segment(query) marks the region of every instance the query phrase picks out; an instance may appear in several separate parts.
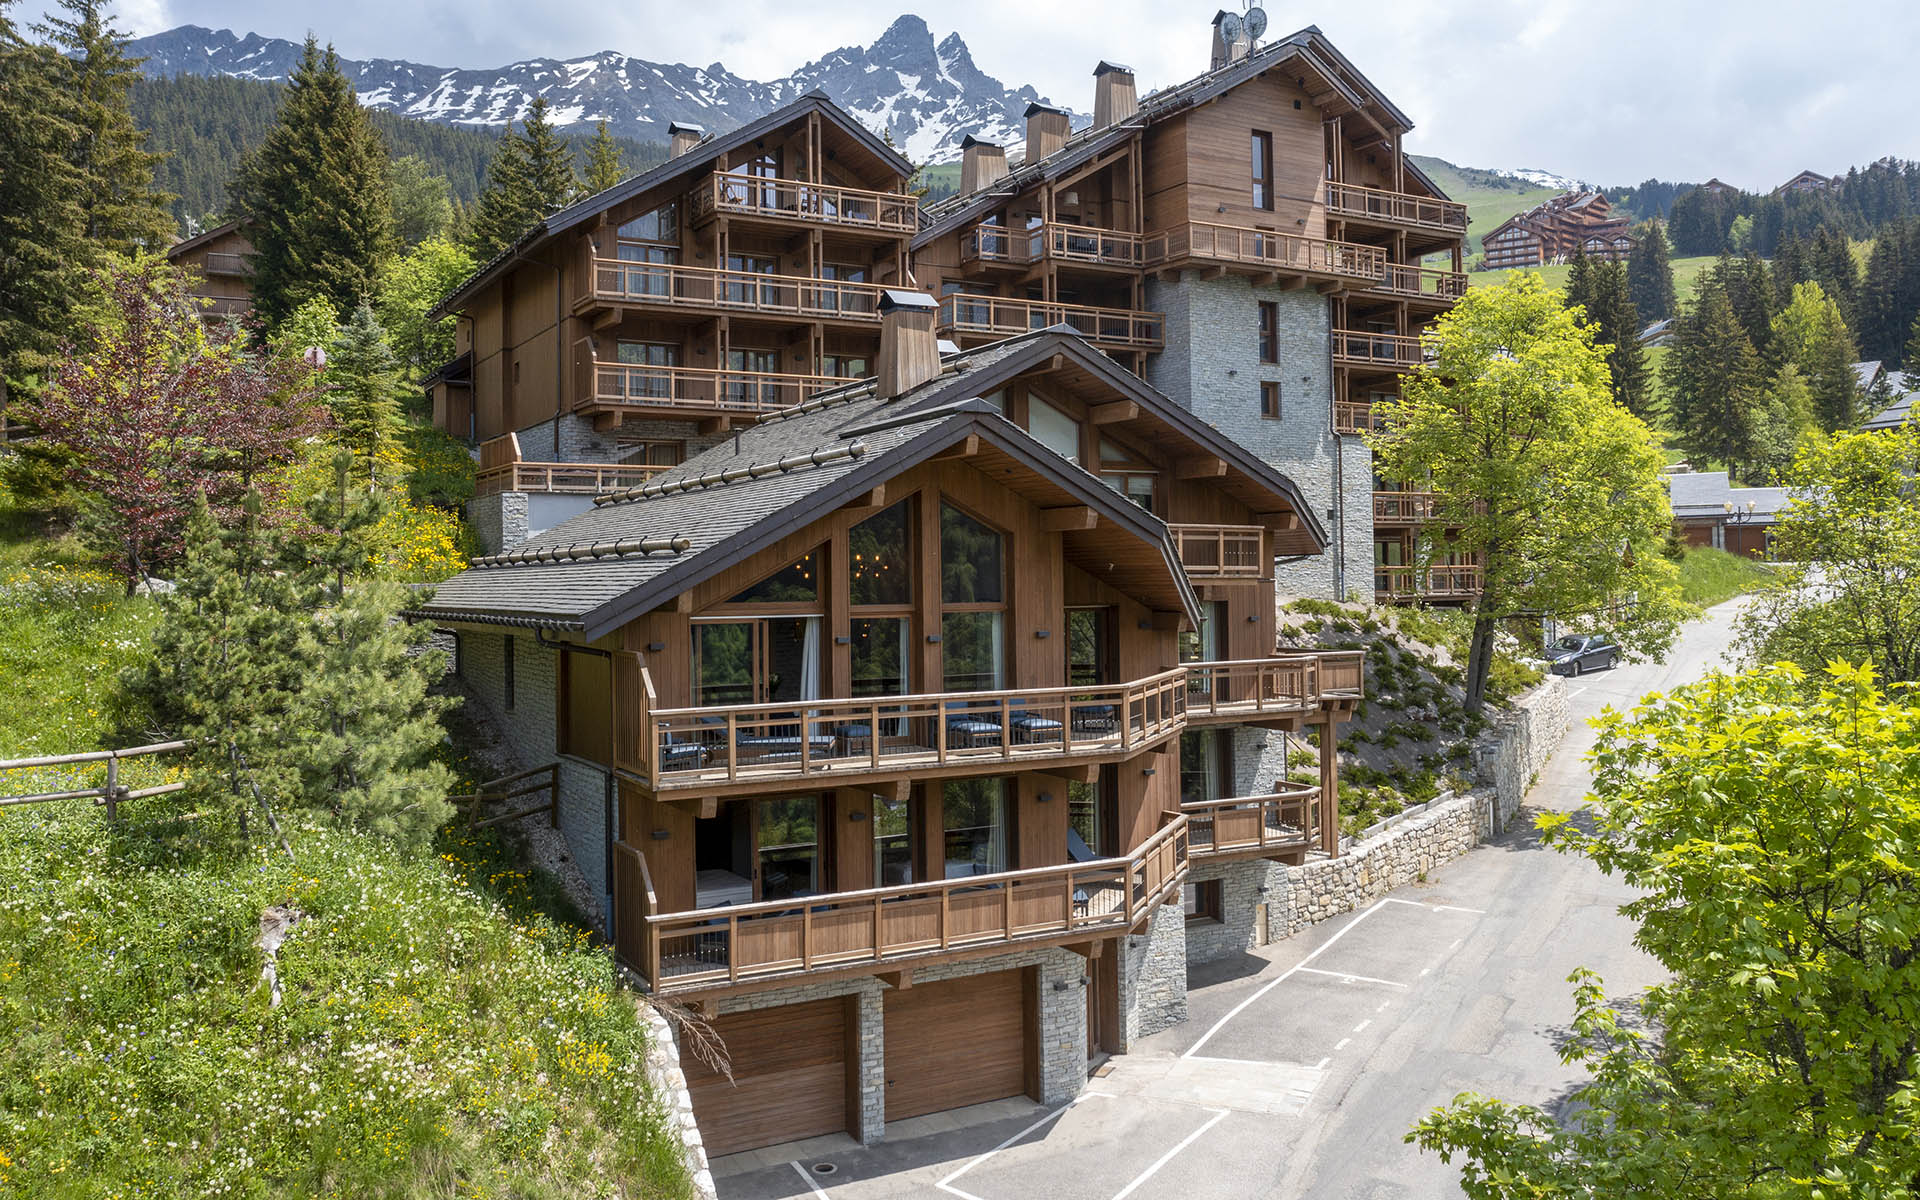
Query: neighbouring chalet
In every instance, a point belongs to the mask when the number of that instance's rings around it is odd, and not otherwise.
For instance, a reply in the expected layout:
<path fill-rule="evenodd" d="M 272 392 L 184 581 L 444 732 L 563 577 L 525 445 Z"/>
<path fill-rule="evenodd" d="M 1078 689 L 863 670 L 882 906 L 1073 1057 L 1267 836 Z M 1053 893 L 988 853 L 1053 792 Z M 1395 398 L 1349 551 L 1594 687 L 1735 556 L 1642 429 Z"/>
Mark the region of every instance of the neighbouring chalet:
<path fill-rule="evenodd" d="M 206 311 L 217 316 L 247 316 L 252 310 L 252 259 L 255 249 L 246 234 L 242 221 L 232 221 L 207 230 L 195 236 L 174 243 L 166 252 L 169 264 L 196 270 L 200 281 L 189 293 L 210 300 Z"/>
<path fill-rule="evenodd" d="M 416 615 L 456 634 L 458 669 L 530 763 L 559 761 L 559 823 L 584 874 L 605 895 L 603 928 L 647 989 L 707 1013 L 731 1054 L 733 1082 L 687 1060 L 695 1111 L 709 1152 L 720 1154 L 837 1131 L 873 1141 L 888 1121 L 1018 1094 L 1060 1104 L 1084 1087 L 1090 1060 L 1184 1017 L 1186 963 L 1263 943 L 1265 886 L 1274 863 L 1339 852 L 1331 769 L 1288 777 L 1288 737 L 1314 727 L 1328 747 L 1363 692 L 1360 653 L 1276 654 L 1275 559 L 1323 553 L 1328 534 L 1294 482 L 1066 329 L 1047 328 L 942 356 L 928 296 L 890 291 L 876 303 L 875 373 L 733 430 L 727 439 L 636 484 L 597 495 L 589 510 L 447 581 Z"/>
<path fill-rule="evenodd" d="M 1764 487 L 1731 487 L 1727 472 L 1686 472 L 1671 473 L 1667 477 L 1673 518 L 1688 545 L 1712 547 L 1755 558 L 1770 559 L 1773 555 L 1773 528 L 1790 501 L 1788 489 Z"/>
<path fill-rule="evenodd" d="M 1802 170 L 1792 178 L 1775 188 L 1771 194 L 1776 195 L 1785 194 L 1818 193 L 1838 190 L 1843 182 L 1840 177 L 1829 177 L 1810 170 Z"/>
<path fill-rule="evenodd" d="M 1481 238 L 1486 269 L 1529 268 L 1564 262 L 1578 251 L 1595 260 L 1624 262 L 1630 257 L 1636 241 L 1628 232 L 1628 218 L 1613 215 L 1607 197 L 1598 191 L 1570 191 L 1512 217 Z"/>
<path fill-rule="evenodd" d="M 437 425 L 479 447 L 480 471 L 472 516 L 485 545 L 500 549 L 582 510 L 595 494 L 641 482 L 712 445 L 729 430 L 873 370 L 880 291 L 908 281 L 907 245 L 919 222 L 906 159 L 817 92 L 724 135 L 676 124 L 667 162 L 547 217 L 443 300 L 432 315 L 456 317 L 456 357 L 429 380 Z"/>

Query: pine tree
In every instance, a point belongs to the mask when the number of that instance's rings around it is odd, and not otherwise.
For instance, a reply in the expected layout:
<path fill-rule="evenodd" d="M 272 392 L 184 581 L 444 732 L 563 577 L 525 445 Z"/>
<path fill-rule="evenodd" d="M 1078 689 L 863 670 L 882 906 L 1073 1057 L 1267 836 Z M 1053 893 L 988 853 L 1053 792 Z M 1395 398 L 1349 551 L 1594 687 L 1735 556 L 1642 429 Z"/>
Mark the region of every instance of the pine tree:
<path fill-rule="evenodd" d="M 468 245 L 475 259 L 484 263 L 508 250 L 538 218 L 528 192 L 524 144 L 509 125 L 502 136 L 487 172 L 486 184 L 472 212 L 468 227 Z"/>
<path fill-rule="evenodd" d="M 246 160 L 231 190 L 247 220 L 255 247 L 253 287 L 256 312 L 274 329 L 310 297 L 325 296 L 338 311 L 348 311 L 372 293 L 380 270 L 395 246 L 386 150 L 329 47 L 323 54 L 310 36 L 292 76 L 277 122 L 257 151 Z"/>
<path fill-rule="evenodd" d="M 618 145 L 612 140 L 607 122 L 602 120 L 597 124 L 595 136 L 587 146 L 584 191 L 592 196 L 621 183 L 626 177 Z"/>
<path fill-rule="evenodd" d="M 174 198 L 153 189 L 154 169 L 164 156 L 145 150 L 146 134 L 135 125 L 129 97 L 143 60 L 125 55 L 126 32 L 112 28 L 103 0 L 60 0 L 59 8 L 69 15 L 50 17 L 38 30 L 60 53 L 61 91 L 68 104 L 68 119 L 78 132 L 66 155 L 80 178 L 81 234 L 98 248 L 129 255 L 139 248 L 157 252 L 170 242 L 176 226 L 167 208 Z"/>
<path fill-rule="evenodd" d="M 1651 323 L 1674 316 L 1675 298 L 1669 248 L 1662 225 L 1658 222 L 1648 222 L 1643 228 L 1628 261 L 1627 272 L 1632 302 L 1641 318 Z"/>
<path fill-rule="evenodd" d="M 1666 362 L 1663 380 L 1674 425 L 1681 444 L 1696 466 L 1711 462 L 1737 467 L 1752 460 L 1752 411 L 1761 380 L 1759 359 L 1732 309 L 1723 285 L 1715 274 L 1703 275 L 1693 307 L 1677 319 L 1674 340 Z"/>
<path fill-rule="evenodd" d="M 381 453 L 391 445 L 399 430 L 400 416 L 396 387 L 399 367 L 384 330 L 368 304 L 358 304 L 333 341 L 326 366 L 331 387 L 327 398 L 340 441 L 360 462 L 366 478 L 377 482 Z"/>
<path fill-rule="evenodd" d="M 1907 390 L 1920 390 L 1920 313 L 1916 313 L 1903 354 L 1904 374 L 1904 382 Z"/>
<path fill-rule="evenodd" d="M 1850 241 L 1845 233 L 1824 223 L 1816 232 L 1808 254 L 1809 277 L 1820 284 L 1827 295 L 1839 305 L 1844 316 L 1853 313 L 1857 288 L 1858 272 Z"/>
<path fill-rule="evenodd" d="M 1568 277 L 1565 290 L 1569 306 L 1575 306 L 1588 310 L 1588 319 L 1592 317 L 1594 298 L 1592 284 L 1592 265 L 1583 248 L 1576 246 L 1570 259 Z"/>
<path fill-rule="evenodd" d="M 1774 340 L 1779 361 L 1796 365 L 1812 391 L 1814 412 L 1821 426 L 1830 432 L 1852 428 L 1859 418 L 1860 400 L 1858 380 L 1852 367 L 1859 357 L 1851 334 L 1837 304 L 1825 294 L 1818 282 L 1796 285 L 1792 300 L 1774 322 Z"/>
<path fill-rule="evenodd" d="M 1782 239 L 1774 257 L 1773 273 L 1777 306 L 1784 308 L 1790 301 L 1794 285 L 1812 279 L 1806 245 L 1800 238 L 1789 235 Z"/>
<path fill-rule="evenodd" d="M 1569 274 L 1566 303 L 1583 309 L 1582 324 L 1593 328 L 1595 346 L 1604 346 L 1614 401 L 1644 420 L 1648 418 L 1652 403 L 1644 349 L 1639 342 L 1640 318 L 1631 298 L 1625 264 L 1592 261 L 1576 250 Z"/>
<path fill-rule="evenodd" d="M 1772 338 L 1772 322 L 1775 309 L 1773 287 L 1764 261 L 1756 254 L 1749 252 L 1738 259 L 1722 258 L 1714 268 L 1727 295 L 1729 302 L 1756 352 L 1766 359 Z"/>
<path fill-rule="evenodd" d="M 525 147 L 526 185 L 536 211 L 534 220 L 538 220 L 572 202 L 579 192 L 580 182 L 575 170 L 573 149 L 560 138 L 547 118 L 548 103 L 543 95 L 534 99 L 522 124 L 522 135 Z"/>

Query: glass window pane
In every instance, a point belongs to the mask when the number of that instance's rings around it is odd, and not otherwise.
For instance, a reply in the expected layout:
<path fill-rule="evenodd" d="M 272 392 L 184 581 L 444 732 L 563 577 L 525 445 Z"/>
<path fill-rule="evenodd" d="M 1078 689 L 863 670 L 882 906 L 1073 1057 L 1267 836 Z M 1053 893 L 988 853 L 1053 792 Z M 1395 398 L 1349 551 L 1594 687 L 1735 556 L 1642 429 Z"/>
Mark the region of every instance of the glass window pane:
<path fill-rule="evenodd" d="M 877 886 L 885 887 L 913 882 L 911 846 L 912 842 L 912 805 L 910 800 L 874 795 L 873 807 L 875 879 Z"/>
<path fill-rule="evenodd" d="M 816 894 L 820 889 L 819 866 L 819 796 L 808 795 L 759 801 L 758 851 L 762 900 L 775 900 Z"/>
<path fill-rule="evenodd" d="M 1222 771 L 1221 731 L 1216 729 L 1186 731 L 1181 736 L 1181 794 L 1183 802 L 1210 801 L 1226 798 L 1228 785 Z"/>
<path fill-rule="evenodd" d="M 1108 612 L 1104 609 L 1075 609 L 1067 611 L 1067 683 L 1073 687 L 1087 687 L 1109 683 L 1107 646 Z"/>
<path fill-rule="evenodd" d="M 943 504 L 941 512 L 941 553 L 942 599 L 944 603 L 1001 603 L 1004 599 L 1002 580 L 1003 538 L 999 533 L 953 506 Z"/>
<path fill-rule="evenodd" d="M 852 677 L 852 697 L 857 698 L 904 695 L 908 690 L 908 621 L 903 618 L 871 618 L 851 621 Z"/>
<path fill-rule="evenodd" d="M 1029 406 L 1029 431 L 1039 442 L 1078 465 L 1081 457 L 1081 431 L 1079 423 L 1067 414 L 1039 397 L 1032 397 Z"/>
<path fill-rule="evenodd" d="M 851 604 L 855 605 L 906 604 L 912 601 L 912 561 L 909 550 L 910 501 L 901 501 L 850 529 L 849 539 Z"/>
<path fill-rule="evenodd" d="M 1082 845 L 1077 847 L 1069 843 L 1070 858 L 1083 852 L 1097 857 L 1104 855 L 1102 811 L 1102 799 L 1098 782 L 1069 781 L 1068 788 L 1069 822 L 1071 832 L 1079 838 Z"/>
<path fill-rule="evenodd" d="M 1005 781 L 994 778 L 947 781 L 943 786 L 944 872 L 946 878 L 957 878 L 1007 870 L 1007 842 Z"/>
<path fill-rule="evenodd" d="M 814 550 L 802 558 L 745 589 L 731 598 L 729 603 L 770 603 L 812 601 L 817 600 L 819 579 L 819 552 Z"/>
<path fill-rule="evenodd" d="M 617 232 L 618 238 L 643 241 L 670 242 L 678 238 L 676 205 L 668 204 L 637 217 L 619 226 Z"/>
<path fill-rule="evenodd" d="M 942 625 L 943 691 L 998 691 L 1003 685 L 1003 612 L 963 612 L 944 614 Z"/>
<path fill-rule="evenodd" d="M 693 628 L 694 654 L 694 696 L 696 705 L 703 707 L 752 703 L 755 698 L 753 683 L 753 623 L 749 622 L 697 623 Z"/>

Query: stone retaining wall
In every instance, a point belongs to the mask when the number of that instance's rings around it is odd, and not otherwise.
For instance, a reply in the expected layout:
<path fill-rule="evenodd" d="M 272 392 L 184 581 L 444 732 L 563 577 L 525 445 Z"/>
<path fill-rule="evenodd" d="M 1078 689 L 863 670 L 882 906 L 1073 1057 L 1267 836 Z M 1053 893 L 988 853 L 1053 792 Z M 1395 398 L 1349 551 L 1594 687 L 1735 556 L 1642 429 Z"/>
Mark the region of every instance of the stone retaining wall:
<path fill-rule="evenodd" d="M 677 1039 L 671 1023 L 653 1005 L 637 1000 L 649 1032 L 648 1051 L 644 1067 L 647 1078 L 666 1111 L 665 1133 L 681 1141 L 684 1160 L 697 1200 L 718 1200 L 701 1134 L 695 1122 L 691 1095 L 680 1063 Z"/>

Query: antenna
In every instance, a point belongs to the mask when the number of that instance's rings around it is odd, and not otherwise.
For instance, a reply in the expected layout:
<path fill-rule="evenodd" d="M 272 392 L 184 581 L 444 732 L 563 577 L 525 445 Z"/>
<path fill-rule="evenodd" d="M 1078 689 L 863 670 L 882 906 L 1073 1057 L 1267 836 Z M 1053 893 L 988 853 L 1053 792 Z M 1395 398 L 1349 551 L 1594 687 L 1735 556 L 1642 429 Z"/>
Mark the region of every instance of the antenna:
<path fill-rule="evenodd" d="M 1243 23 L 1240 15 L 1229 12 L 1221 12 L 1218 22 L 1218 32 L 1222 42 L 1230 46 L 1239 41 L 1243 31 Z"/>
<path fill-rule="evenodd" d="M 1248 8 L 1243 19 L 1245 35 L 1250 43 L 1256 44 L 1264 34 L 1268 26 L 1268 18 L 1264 9 L 1255 5 Z"/>

